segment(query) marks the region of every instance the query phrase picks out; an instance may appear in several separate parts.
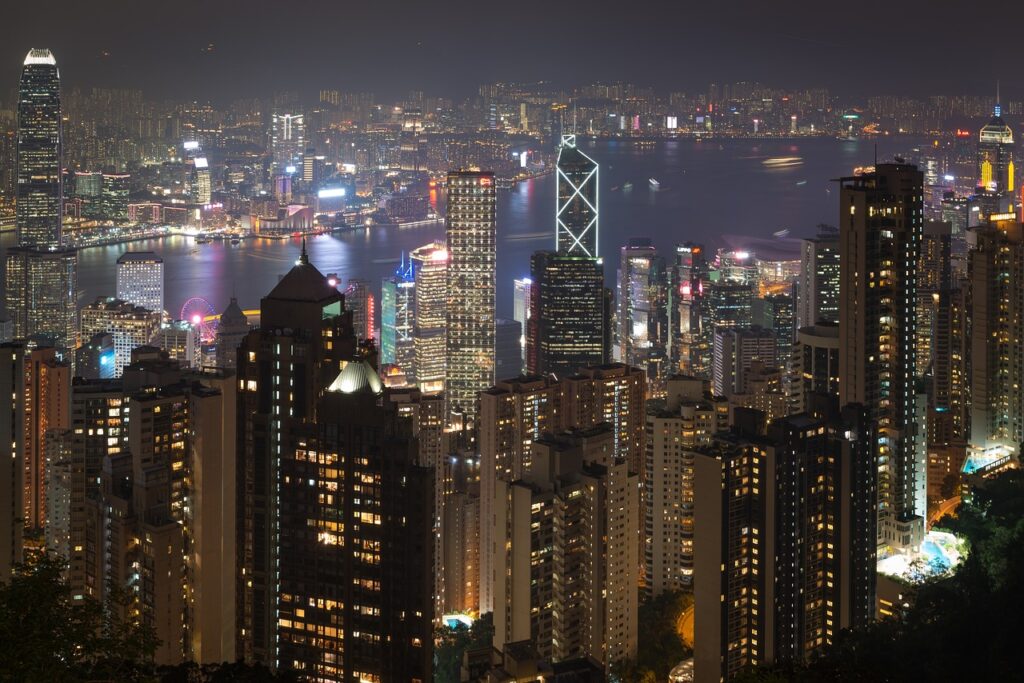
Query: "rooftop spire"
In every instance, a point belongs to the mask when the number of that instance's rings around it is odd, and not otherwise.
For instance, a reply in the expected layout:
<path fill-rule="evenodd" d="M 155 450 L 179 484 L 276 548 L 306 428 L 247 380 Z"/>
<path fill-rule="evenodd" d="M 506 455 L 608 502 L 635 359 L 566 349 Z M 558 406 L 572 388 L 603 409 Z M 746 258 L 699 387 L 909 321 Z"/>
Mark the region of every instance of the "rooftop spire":
<path fill-rule="evenodd" d="M 306 239 L 303 235 L 302 242 L 302 249 L 299 261 L 301 265 L 308 265 L 309 261 L 307 252 L 306 247 Z"/>

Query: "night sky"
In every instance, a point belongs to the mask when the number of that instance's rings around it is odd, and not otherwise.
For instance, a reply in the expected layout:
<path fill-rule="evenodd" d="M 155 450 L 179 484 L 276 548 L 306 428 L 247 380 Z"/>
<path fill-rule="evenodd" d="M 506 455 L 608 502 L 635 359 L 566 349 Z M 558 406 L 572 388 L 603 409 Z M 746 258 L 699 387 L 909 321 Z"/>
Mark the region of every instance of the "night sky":
<path fill-rule="evenodd" d="M 1010 98 L 1024 92 L 1017 27 L 1024 25 L 1024 3 L 1008 0 L 972 4 L 947 0 L 872 0 L 842 3 L 801 0 L 640 1 L 512 0 L 500 3 L 456 0 L 386 2 L 378 0 L 62 0 L 9 2 L 0 11 L 0 97 L 6 100 L 29 47 L 49 47 L 55 52 L 66 84 L 137 87 L 154 96 L 224 100 L 288 90 L 311 93 L 325 86 L 399 97 L 412 87 L 456 97 L 471 94 L 479 83 L 498 80 L 548 80 L 568 86 L 592 80 L 627 80 L 664 89 L 702 90 L 709 81 L 753 80 L 785 87 L 823 86 L 848 94 L 990 93 L 998 77 Z"/>

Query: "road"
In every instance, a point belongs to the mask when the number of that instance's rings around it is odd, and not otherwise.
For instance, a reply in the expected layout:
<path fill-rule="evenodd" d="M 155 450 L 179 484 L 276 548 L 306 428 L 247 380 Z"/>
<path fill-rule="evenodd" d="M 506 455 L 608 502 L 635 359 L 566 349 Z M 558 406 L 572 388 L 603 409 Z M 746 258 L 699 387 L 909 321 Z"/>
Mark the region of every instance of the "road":
<path fill-rule="evenodd" d="M 940 519 L 947 514 L 955 512 L 961 501 L 960 496 L 956 496 L 941 502 L 929 518 L 929 528 L 933 525 Z"/>

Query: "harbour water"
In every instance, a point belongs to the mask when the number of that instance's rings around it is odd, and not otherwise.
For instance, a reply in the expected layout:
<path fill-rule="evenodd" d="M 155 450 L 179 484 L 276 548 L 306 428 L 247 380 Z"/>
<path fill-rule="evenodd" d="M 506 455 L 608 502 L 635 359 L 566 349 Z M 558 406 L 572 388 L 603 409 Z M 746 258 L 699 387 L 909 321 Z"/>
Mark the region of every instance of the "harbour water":
<path fill-rule="evenodd" d="M 650 237 L 669 259 L 674 244 L 684 241 L 702 242 L 710 248 L 725 246 L 748 249 L 765 257 L 796 256 L 800 237 L 814 234 L 818 223 L 834 224 L 839 216 L 833 180 L 873 161 L 876 142 L 811 138 L 795 140 L 672 140 L 643 145 L 616 141 L 580 142 L 583 150 L 601 164 L 599 191 L 600 224 L 599 247 L 609 285 L 614 282 L 619 248 L 631 237 Z M 126 250 L 152 250 L 165 260 L 165 302 L 174 316 L 188 299 L 201 296 L 220 312 L 234 293 L 243 308 L 253 308 L 298 258 L 302 240 L 244 240 L 239 246 L 220 241 L 196 246 L 193 238 L 176 236 L 163 239 L 84 249 L 79 256 L 80 306 L 102 295 L 114 295 L 116 258 Z M 555 176 L 549 175 L 498 193 L 498 316 L 512 316 L 512 280 L 528 274 L 530 253 L 554 247 Z M 354 277 L 368 280 L 379 295 L 380 280 L 394 272 L 402 253 L 445 236 L 443 223 L 406 227 L 382 227 L 308 238 L 309 259 L 325 273 L 337 273 L 342 282 Z M 878 141 L 880 160 L 911 146 L 907 141 Z M 0 238 L 0 251 L 14 244 L 13 232 Z M 785 238 L 773 234 L 789 229 Z"/>

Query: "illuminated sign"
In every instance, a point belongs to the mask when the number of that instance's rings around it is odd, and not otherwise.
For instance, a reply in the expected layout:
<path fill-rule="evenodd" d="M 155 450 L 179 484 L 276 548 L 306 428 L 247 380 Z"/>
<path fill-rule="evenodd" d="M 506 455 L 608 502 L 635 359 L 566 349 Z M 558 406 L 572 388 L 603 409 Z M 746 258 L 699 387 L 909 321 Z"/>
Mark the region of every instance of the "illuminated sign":
<path fill-rule="evenodd" d="M 288 165 L 285 169 L 286 173 L 290 174 L 294 174 L 298 171 L 297 170 L 296 166 L 292 165 Z"/>
<path fill-rule="evenodd" d="M 988 216 L 988 221 L 1008 221 L 1016 219 L 1016 214 L 1012 212 L 1007 213 L 995 213 Z"/>
<path fill-rule="evenodd" d="M 183 145 L 184 149 L 189 151 L 198 149 L 199 145 L 198 141 L 185 141 Z"/>
<path fill-rule="evenodd" d="M 205 169 L 209 166 L 207 158 L 203 157 L 197 157 L 194 161 L 195 168 L 200 169 Z"/>
<path fill-rule="evenodd" d="M 325 188 L 318 191 L 318 198 L 329 198 L 344 197 L 346 194 L 346 188 Z"/>
<path fill-rule="evenodd" d="M 670 130 L 677 129 L 678 125 L 678 120 L 676 116 L 666 116 L 666 128 Z"/>

